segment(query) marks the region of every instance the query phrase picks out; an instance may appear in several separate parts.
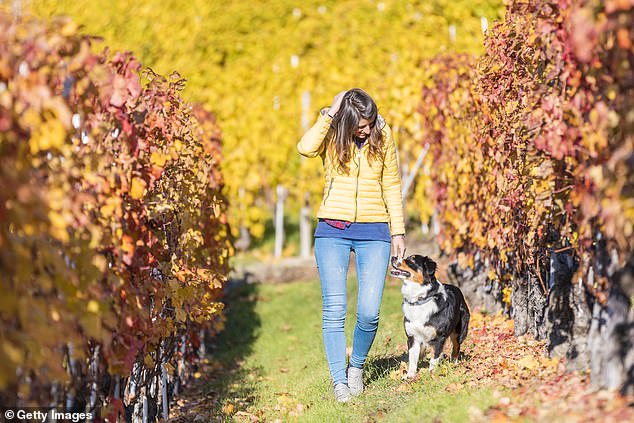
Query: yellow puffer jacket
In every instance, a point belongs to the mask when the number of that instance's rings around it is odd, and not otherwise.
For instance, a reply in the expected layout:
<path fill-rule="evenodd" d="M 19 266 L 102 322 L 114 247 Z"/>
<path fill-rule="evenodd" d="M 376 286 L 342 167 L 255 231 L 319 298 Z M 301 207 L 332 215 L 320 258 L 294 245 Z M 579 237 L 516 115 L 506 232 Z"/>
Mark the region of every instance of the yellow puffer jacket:
<path fill-rule="evenodd" d="M 391 235 L 405 234 L 400 176 L 398 166 L 395 144 L 389 127 L 381 116 L 377 117 L 377 124 L 381 125 L 384 139 L 383 152 L 383 160 L 374 160 L 369 164 L 367 154 L 368 147 L 364 144 L 359 150 L 355 145 L 347 175 L 335 169 L 332 150 L 327 148 L 324 142 L 332 121 L 325 108 L 321 112 L 317 122 L 306 132 L 297 145 L 299 153 L 307 157 L 321 156 L 324 166 L 325 185 L 322 203 L 316 217 L 321 218 L 344 220 L 352 222 L 389 222 Z"/>

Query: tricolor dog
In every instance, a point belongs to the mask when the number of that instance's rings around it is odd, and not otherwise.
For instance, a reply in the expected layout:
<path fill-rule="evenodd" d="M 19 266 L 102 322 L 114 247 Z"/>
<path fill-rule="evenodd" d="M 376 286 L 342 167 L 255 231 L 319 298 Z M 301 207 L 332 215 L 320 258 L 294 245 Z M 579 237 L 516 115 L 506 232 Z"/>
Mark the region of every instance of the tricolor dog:
<path fill-rule="evenodd" d="M 392 267 L 390 272 L 391 276 L 402 279 L 403 283 L 401 291 L 404 299 L 402 307 L 404 315 L 404 325 L 408 341 L 409 363 L 406 378 L 412 378 L 416 375 L 418 361 L 422 345 L 423 353 L 428 346 L 432 349 L 433 357 L 430 361 L 430 371 L 434 368 L 440 360 L 445 342 L 449 337 L 453 343 L 452 359 L 457 361 L 461 344 L 467 336 L 470 313 L 461 290 L 455 286 L 441 283 L 435 278 L 436 263 L 428 257 L 419 255 L 411 255 L 403 260 L 393 257 L 391 261 Z"/>

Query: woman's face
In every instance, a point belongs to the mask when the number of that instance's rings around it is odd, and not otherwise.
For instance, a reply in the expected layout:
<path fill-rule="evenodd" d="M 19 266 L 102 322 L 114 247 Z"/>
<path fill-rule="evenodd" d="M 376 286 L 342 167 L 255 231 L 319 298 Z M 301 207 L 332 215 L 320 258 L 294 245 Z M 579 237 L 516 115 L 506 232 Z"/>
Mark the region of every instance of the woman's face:
<path fill-rule="evenodd" d="M 356 129 L 355 135 L 360 139 L 365 139 L 370 135 L 372 127 L 374 126 L 374 122 L 370 122 L 369 120 L 362 118 L 359 121 L 357 131 Z"/>

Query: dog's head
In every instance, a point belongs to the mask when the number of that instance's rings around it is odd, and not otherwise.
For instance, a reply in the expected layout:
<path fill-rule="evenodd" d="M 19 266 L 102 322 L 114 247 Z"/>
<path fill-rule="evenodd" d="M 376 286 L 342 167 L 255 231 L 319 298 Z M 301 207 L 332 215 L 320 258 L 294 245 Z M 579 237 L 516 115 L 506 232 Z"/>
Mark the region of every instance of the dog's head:
<path fill-rule="evenodd" d="M 390 271 L 391 276 L 419 284 L 432 283 L 435 279 L 436 264 L 433 260 L 426 256 L 416 255 L 411 255 L 403 260 L 400 260 L 396 257 L 392 257 L 391 262 L 392 267 Z"/>

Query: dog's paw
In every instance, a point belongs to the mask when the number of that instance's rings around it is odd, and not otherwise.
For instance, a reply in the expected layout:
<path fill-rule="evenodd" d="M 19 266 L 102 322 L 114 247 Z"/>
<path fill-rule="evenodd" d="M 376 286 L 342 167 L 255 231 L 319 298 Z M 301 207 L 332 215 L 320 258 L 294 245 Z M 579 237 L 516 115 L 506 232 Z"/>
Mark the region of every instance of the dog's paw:
<path fill-rule="evenodd" d="M 402 379 L 405 380 L 413 380 L 417 375 L 417 373 L 416 372 L 410 373 L 412 372 L 408 372 L 402 376 Z"/>
<path fill-rule="evenodd" d="M 444 352 L 440 354 L 438 358 L 432 358 L 430 359 L 429 368 L 430 371 L 433 371 L 437 366 L 440 362 L 442 360 L 446 357 L 445 356 Z"/>

